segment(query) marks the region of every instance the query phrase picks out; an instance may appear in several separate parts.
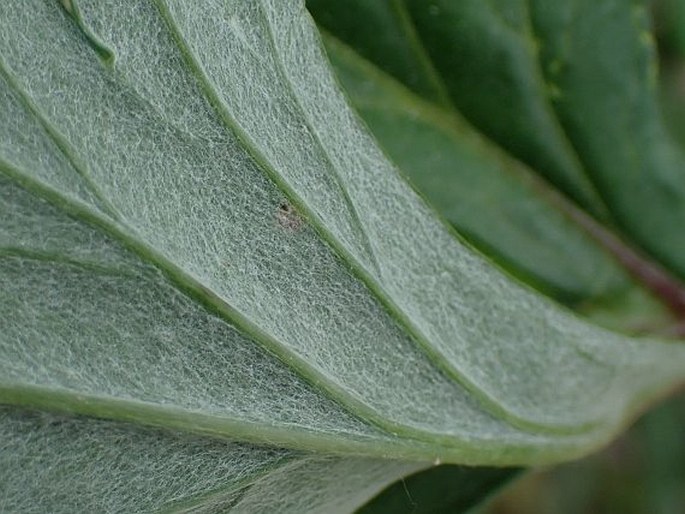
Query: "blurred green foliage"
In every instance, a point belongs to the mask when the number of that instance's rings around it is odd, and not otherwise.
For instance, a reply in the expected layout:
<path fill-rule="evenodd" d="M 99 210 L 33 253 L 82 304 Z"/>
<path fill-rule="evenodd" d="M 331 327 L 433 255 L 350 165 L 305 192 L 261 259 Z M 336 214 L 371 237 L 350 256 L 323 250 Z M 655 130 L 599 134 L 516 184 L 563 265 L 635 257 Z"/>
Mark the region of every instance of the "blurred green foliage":
<path fill-rule="evenodd" d="M 637 422 L 634 427 L 605 451 L 582 460 L 547 470 L 542 470 L 527 474 L 491 502 L 477 509 L 474 514 L 679 514 L 685 514 L 685 391 L 676 396 L 653 410 Z M 685 148 L 685 0 L 659 0 L 654 3 L 654 18 L 661 59 L 661 96 L 664 118 L 677 139 Z"/>
<path fill-rule="evenodd" d="M 685 510 L 685 435 L 682 430 L 685 425 L 685 395 L 681 394 L 655 409 L 642 419 L 624 436 L 603 452 L 577 462 L 564 465 L 545 471 L 536 471 L 526 475 L 493 501 L 477 510 L 477 514 L 614 514 L 682 514 Z"/>

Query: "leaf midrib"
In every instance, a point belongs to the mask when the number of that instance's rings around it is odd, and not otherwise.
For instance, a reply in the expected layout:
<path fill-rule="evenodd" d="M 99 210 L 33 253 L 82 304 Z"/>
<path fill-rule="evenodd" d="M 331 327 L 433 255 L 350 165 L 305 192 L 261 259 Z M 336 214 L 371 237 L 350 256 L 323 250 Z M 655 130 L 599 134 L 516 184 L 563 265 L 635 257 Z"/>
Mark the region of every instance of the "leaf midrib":
<path fill-rule="evenodd" d="M 178 289 L 202 305 L 210 312 L 228 321 L 271 352 L 297 375 L 343 407 L 351 414 L 379 428 L 391 438 L 401 438 L 397 444 L 381 443 L 377 440 L 350 446 L 349 438 L 345 443 L 311 431 L 297 446 L 305 449 L 320 448 L 322 452 L 351 451 L 355 453 L 420 460 L 439 455 L 443 460 L 467 463 L 483 463 L 483 448 L 488 443 L 480 443 L 475 450 L 470 439 L 453 435 L 443 436 L 394 423 L 379 415 L 376 410 L 351 395 L 287 350 L 197 281 L 164 257 L 125 231 L 117 224 L 92 210 L 82 202 L 68 199 L 50 187 L 31 178 L 0 160 L 0 172 L 31 193 L 51 203 L 69 215 L 98 229 L 120 242 L 123 246 L 162 271 Z M 113 418 L 116 409 L 88 409 L 87 400 L 92 397 L 109 405 L 113 401 L 125 411 L 126 407 L 141 404 L 132 400 L 106 399 L 73 391 L 56 405 L 49 399 L 58 392 L 45 387 L 10 384 L 5 386 L 0 385 L 1 396 L 4 403 L 13 403 L 13 395 L 20 399 L 15 403 Z M 168 409 L 146 403 L 147 408 L 170 414 L 160 426 L 181 428 L 188 431 L 234 437 L 232 432 L 213 429 L 219 420 L 226 426 L 245 427 L 245 432 L 239 434 L 240 438 L 253 439 L 257 442 L 293 444 L 291 430 L 268 429 L 260 425 L 235 421 L 230 423 L 222 418 L 193 411 L 193 416 L 209 420 L 206 428 L 195 419 L 184 423 L 179 415 L 188 411 L 181 409 Z M 525 444 L 493 443 L 491 464 L 509 463 L 504 454 L 513 465 L 531 450 Z M 555 461 L 563 457 L 578 455 L 588 449 L 571 441 L 547 448 L 540 458 L 541 463 Z M 144 412 L 140 410 L 140 416 L 132 416 L 128 419 L 150 424 Z M 21 394 L 25 388 L 41 394 Z M 65 409 L 65 403 L 73 402 L 71 406 Z M 609 439 L 600 435 L 600 440 Z"/>
<path fill-rule="evenodd" d="M 68 199 L 52 188 L 28 177 L 20 171 L 0 160 L 0 172 L 32 193 L 53 204 L 68 214 L 97 228 L 114 238 L 144 261 L 152 264 L 164 272 L 174 285 L 209 311 L 227 321 L 276 355 L 276 357 L 306 382 L 324 390 L 333 400 L 344 406 L 353 415 L 360 416 L 375 425 L 392 432 L 403 432 L 403 426 L 398 426 L 386 421 L 370 407 L 348 394 L 341 388 L 331 382 L 327 376 L 320 373 L 286 348 L 214 293 L 167 258 L 122 228 L 119 224 L 96 213 L 83 203 Z"/>
<path fill-rule="evenodd" d="M 530 458 L 530 447 L 496 441 L 481 441 L 475 449 L 472 441 L 450 437 L 446 444 L 439 441 L 427 441 L 402 434 L 391 434 L 380 432 L 376 435 L 353 434 L 349 432 L 329 433 L 305 429 L 294 424 L 279 426 L 203 412 L 199 410 L 152 402 L 84 392 L 67 388 L 41 385 L 6 383 L 0 382 L 0 396 L 3 404 L 77 414 L 180 431 L 185 433 L 273 446 L 277 445 L 288 449 L 334 455 L 389 458 L 428 463 L 438 457 L 442 462 L 452 462 L 468 465 L 518 465 L 524 455 L 533 464 L 551 463 L 581 455 L 589 450 L 586 446 L 563 441 Z M 599 441 L 591 441 L 591 448 L 600 447 L 611 438 L 612 434 L 602 434 Z"/>

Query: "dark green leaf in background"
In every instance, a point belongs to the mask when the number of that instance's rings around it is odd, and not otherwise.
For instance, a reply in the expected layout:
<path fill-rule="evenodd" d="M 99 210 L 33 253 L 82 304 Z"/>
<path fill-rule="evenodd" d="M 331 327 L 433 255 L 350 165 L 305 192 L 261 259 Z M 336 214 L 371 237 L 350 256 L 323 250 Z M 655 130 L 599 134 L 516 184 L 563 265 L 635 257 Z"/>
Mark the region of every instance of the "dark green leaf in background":
<path fill-rule="evenodd" d="M 451 465 L 442 465 L 407 477 L 389 487 L 357 512 L 357 514 L 417 514 L 460 513 L 471 509 L 519 474 L 519 470 L 503 468 L 473 468 Z"/>

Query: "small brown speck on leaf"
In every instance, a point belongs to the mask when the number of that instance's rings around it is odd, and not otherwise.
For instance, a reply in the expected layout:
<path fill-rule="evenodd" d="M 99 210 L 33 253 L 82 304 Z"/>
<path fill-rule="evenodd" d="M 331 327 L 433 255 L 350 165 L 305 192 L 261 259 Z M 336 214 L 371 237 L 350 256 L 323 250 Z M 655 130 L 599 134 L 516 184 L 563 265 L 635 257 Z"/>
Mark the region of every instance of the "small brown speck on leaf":
<path fill-rule="evenodd" d="M 294 232 L 299 230 L 303 226 L 304 221 L 292 205 L 285 201 L 280 203 L 276 213 L 276 219 L 279 225 L 285 229 Z"/>

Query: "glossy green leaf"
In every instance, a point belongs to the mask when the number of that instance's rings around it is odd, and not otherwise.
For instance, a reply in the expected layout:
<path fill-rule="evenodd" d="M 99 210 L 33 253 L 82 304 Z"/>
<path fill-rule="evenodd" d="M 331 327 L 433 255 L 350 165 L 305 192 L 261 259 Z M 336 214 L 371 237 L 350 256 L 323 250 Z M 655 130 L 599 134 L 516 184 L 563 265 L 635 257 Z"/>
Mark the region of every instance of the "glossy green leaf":
<path fill-rule="evenodd" d="M 656 35 L 659 41 L 659 51 L 668 58 L 676 57 L 681 59 L 685 54 L 685 4 L 679 0 L 657 0 L 652 3 L 652 9 L 655 19 L 655 29 Z"/>
<path fill-rule="evenodd" d="M 116 1 L 29 1 L 17 6 L 0 5 L 0 195 L 0 321 L 0 401 L 3 405 L 1 466 L 8 510 L 45 511 L 159 509 L 252 512 L 349 512 L 396 478 L 440 461 L 464 464 L 524 464 L 559 461 L 585 453 L 606 442 L 651 400 L 685 377 L 685 347 L 664 341 L 628 338 L 592 326 L 510 279 L 462 243 L 396 171 L 350 109 L 329 70 L 316 31 L 301 2 L 208 1 L 194 6 L 177 0 L 128 3 Z"/>
<path fill-rule="evenodd" d="M 681 277 L 685 277 L 685 239 L 680 228 L 685 222 L 685 158 L 664 127 L 658 105 L 656 58 L 646 2 L 633 2 L 627 6 L 622 2 L 610 2 L 598 10 L 593 2 L 576 0 L 558 9 L 552 9 L 544 2 L 533 2 L 533 24 L 542 44 L 541 61 L 548 81 L 556 85 L 560 93 L 554 98 L 554 107 L 586 166 L 622 229 Z M 590 34 L 603 33 L 602 45 L 588 45 Z"/>

